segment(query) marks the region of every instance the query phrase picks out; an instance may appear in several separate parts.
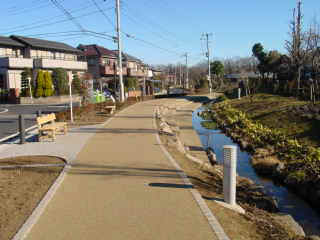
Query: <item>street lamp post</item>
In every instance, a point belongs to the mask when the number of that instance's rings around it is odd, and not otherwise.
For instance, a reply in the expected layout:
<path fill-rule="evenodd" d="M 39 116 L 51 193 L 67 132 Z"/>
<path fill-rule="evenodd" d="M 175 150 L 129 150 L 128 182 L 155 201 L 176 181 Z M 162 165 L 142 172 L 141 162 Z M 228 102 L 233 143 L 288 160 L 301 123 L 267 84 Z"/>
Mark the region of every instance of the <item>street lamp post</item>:
<path fill-rule="evenodd" d="M 28 83 L 29 91 L 32 104 L 33 103 L 33 99 L 31 85 L 31 77 L 28 77 Z"/>
<path fill-rule="evenodd" d="M 70 106 L 70 120 L 72 124 L 73 122 L 73 105 L 72 100 L 73 102 L 72 97 L 72 80 L 69 75 L 69 90 Z"/>

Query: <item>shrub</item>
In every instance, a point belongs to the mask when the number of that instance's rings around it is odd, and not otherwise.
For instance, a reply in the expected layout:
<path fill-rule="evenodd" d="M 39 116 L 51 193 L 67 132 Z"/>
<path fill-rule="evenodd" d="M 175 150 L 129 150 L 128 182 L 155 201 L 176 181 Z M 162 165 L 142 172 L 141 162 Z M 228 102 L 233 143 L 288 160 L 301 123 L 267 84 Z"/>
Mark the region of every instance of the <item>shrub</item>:
<path fill-rule="evenodd" d="M 44 95 L 45 97 L 52 96 L 53 92 L 53 87 L 51 75 L 47 70 L 45 73 L 44 71 Z"/>
<path fill-rule="evenodd" d="M 36 97 L 42 97 L 44 94 L 44 74 L 42 70 L 39 70 L 38 72 L 37 79 L 36 84 L 37 82 L 36 93 Z"/>
<path fill-rule="evenodd" d="M 66 70 L 65 70 L 61 68 L 57 68 L 59 69 L 54 69 L 52 75 L 53 83 L 57 94 L 59 95 L 63 95 L 68 93 L 68 81 L 67 74 Z"/>
<path fill-rule="evenodd" d="M 74 73 L 73 75 L 72 86 L 72 92 L 74 93 L 81 94 L 82 90 L 81 81 L 78 75 L 79 74 Z"/>

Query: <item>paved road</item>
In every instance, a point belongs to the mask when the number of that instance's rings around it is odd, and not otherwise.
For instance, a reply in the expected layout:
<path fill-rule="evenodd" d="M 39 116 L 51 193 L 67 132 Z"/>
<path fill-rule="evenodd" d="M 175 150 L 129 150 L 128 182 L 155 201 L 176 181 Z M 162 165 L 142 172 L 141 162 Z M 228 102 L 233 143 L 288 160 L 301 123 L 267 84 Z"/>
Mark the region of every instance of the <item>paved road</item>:
<path fill-rule="evenodd" d="M 47 113 L 58 112 L 62 111 L 68 108 L 68 104 L 45 105 L 14 105 L 0 104 L 0 139 L 12 134 L 16 133 L 18 130 L 18 118 L 19 114 L 24 114 L 26 121 L 25 119 L 26 128 L 36 124 L 36 114 L 39 109 L 43 113 Z M 75 106 L 79 105 L 75 102 Z"/>

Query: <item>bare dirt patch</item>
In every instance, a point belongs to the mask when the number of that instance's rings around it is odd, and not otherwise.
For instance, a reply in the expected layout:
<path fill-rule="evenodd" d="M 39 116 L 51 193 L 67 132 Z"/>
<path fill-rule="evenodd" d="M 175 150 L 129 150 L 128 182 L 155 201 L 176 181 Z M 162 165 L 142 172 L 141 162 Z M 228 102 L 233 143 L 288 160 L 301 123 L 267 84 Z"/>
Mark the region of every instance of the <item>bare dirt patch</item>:
<path fill-rule="evenodd" d="M 29 168 L 14 167 L 16 168 L 4 169 L 0 169 L 0 239 L 3 240 L 11 239 L 31 214 L 33 210 L 45 195 L 64 167 L 35 167 Z M 55 157 L 43 156 L 26 156 L 22 157 L 0 159 L 0 166 L 35 164 L 64 164 L 65 162 L 61 159 Z"/>
<path fill-rule="evenodd" d="M 86 125 L 94 125 L 103 123 L 112 116 L 104 107 L 113 105 L 115 103 L 108 101 L 110 102 L 106 102 L 94 104 L 90 104 L 80 107 L 73 107 L 73 113 L 74 121 L 72 124 L 70 121 L 70 110 L 66 111 L 60 112 L 56 114 L 57 121 L 68 122 L 68 126 L 72 128 L 81 126 Z M 115 113 L 116 113 L 138 102 L 136 99 L 129 99 L 123 103 L 119 102 L 116 103 L 116 109 Z"/>

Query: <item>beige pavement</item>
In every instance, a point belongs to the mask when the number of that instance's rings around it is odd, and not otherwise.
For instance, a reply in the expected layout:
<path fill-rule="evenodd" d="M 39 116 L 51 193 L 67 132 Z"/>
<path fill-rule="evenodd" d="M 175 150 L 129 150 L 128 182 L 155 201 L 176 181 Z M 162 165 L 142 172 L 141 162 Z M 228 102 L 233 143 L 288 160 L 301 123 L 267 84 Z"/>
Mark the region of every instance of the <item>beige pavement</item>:
<path fill-rule="evenodd" d="M 181 140 L 189 149 L 188 153 L 204 162 L 209 163 L 207 155 L 203 148 L 199 137 L 195 130 L 193 129 L 192 122 L 192 117 L 193 111 L 201 106 L 201 104 L 199 103 L 187 102 L 189 103 L 181 104 L 181 105 L 176 111 L 176 112 L 173 116 L 173 117 L 177 122 L 178 125 L 180 129 L 180 135 L 179 135 Z"/>
<path fill-rule="evenodd" d="M 168 160 L 157 143 L 153 121 L 153 108 L 158 104 L 175 100 L 157 100 L 134 105 L 115 117 L 104 129 L 86 129 L 96 133 L 79 154 L 73 166 L 68 172 L 62 184 L 35 225 L 34 225 L 26 239 L 34 240 L 91 239 L 98 240 L 103 239 L 128 240 L 161 239 L 165 240 L 174 239 L 206 240 L 211 239 L 217 239 L 205 217 L 194 199 L 188 188 L 181 179 L 177 171 Z"/>

